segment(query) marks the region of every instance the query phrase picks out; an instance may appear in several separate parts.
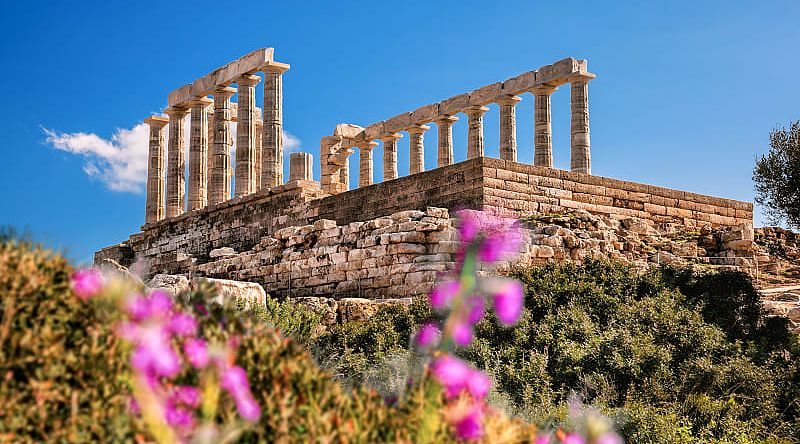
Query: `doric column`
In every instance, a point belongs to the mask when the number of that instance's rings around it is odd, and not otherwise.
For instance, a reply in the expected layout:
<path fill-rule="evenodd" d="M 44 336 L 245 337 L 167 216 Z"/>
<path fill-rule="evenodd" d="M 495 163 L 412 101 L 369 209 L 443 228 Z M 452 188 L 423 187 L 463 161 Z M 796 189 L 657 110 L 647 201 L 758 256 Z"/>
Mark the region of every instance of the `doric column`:
<path fill-rule="evenodd" d="M 468 141 L 467 158 L 470 159 L 484 156 L 484 143 L 483 120 L 483 115 L 490 109 L 485 106 L 472 106 L 465 109 L 465 112 L 468 117 Z"/>
<path fill-rule="evenodd" d="M 189 151 L 189 169 L 188 206 L 190 211 L 200 209 L 207 205 L 208 143 L 208 107 L 214 101 L 206 97 L 199 97 L 189 103 L 191 113 Z"/>
<path fill-rule="evenodd" d="M 580 173 L 591 174 L 590 142 L 589 123 L 588 96 L 588 81 L 594 78 L 594 75 L 581 75 L 571 78 L 571 171 Z"/>
<path fill-rule="evenodd" d="M 146 188 L 146 223 L 152 223 L 160 220 L 164 218 L 165 211 L 164 196 L 164 171 L 165 149 L 165 127 L 169 122 L 169 118 L 155 115 L 144 119 L 144 123 L 149 125 L 148 176 Z"/>
<path fill-rule="evenodd" d="M 440 167 L 450 165 L 454 162 L 454 156 L 452 132 L 452 124 L 459 119 L 453 116 L 444 115 L 437 118 L 436 122 L 438 126 L 438 159 L 437 166 Z"/>
<path fill-rule="evenodd" d="M 359 150 L 359 187 L 364 187 L 373 184 L 373 161 L 372 150 L 379 144 L 374 141 L 369 141 L 367 142 L 360 142 L 357 146 Z"/>
<path fill-rule="evenodd" d="M 283 158 L 282 135 L 282 73 L 288 69 L 288 65 L 283 66 L 271 66 L 263 68 L 265 83 L 264 83 L 263 114 L 262 159 L 262 186 L 268 188 L 283 184 Z"/>
<path fill-rule="evenodd" d="M 184 146 L 184 118 L 188 112 L 188 108 L 181 106 L 176 106 L 165 109 L 165 113 L 170 116 L 168 147 L 168 161 L 166 187 L 166 217 L 175 217 L 181 215 L 185 210 L 185 169 Z"/>
<path fill-rule="evenodd" d="M 558 88 L 548 85 L 542 85 L 535 88 L 531 91 L 534 95 L 535 99 L 535 115 L 534 119 L 535 123 L 534 154 L 534 165 L 553 168 L 552 141 L 551 112 L 551 95 Z"/>
<path fill-rule="evenodd" d="M 397 141 L 404 136 L 398 133 L 394 133 L 392 134 L 381 137 L 383 144 L 383 182 L 394 179 L 398 178 L 397 155 Z"/>
<path fill-rule="evenodd" d="M 425 125 L 417 125 L 407 128 L 406 130 L 409 134 L 410 159 L 409 162 L 409 174 L 416 174 L 424 171 L 424 133 L 431 128 Z"/>
<path fill-rule="evenodd" d="M 262 189 L 263 149 L 262 141 L 263 139 L 263 126 L 262 113 L 260 109 L 256 107 L 255 142 L 255 152 L 254 165 L 255 171 L 254 175 L 255 185 L 255 191 L 258 191 Z"/>
<path fill-rule="evenodd" d="M 340 188 L 341 192 L 349 191 L 349 156 L 343 160 L 343 165 L 342 165 L 339 173 L 340 183 Z"/>
<path fill-rule="evenodd" d="M 232 119 L 230 96 L 236 92 L 236 88 L 219 86 L 214 91 L 214 130 L 212 152 L 209 176 L 210 177 L 209 198 L 209 204 L 218 204 L 230 199 L 231 192 L 230 173 L 231 165 L 230 153 L 233 143 L 230 124 Z"/>
<path fill-rule="evenodd" d="M 213 161 L 213 145 L 214 123 L 214 113 L 213 98 L 212 100 L 212 106 L 208 108 L 208 121 L 207 130 L 208 138 L 207 161 L 206 187 L 207 199 L 210 203 L 210 195 L 212 187 L 211 172 Z"/>
<path fill-rule="evenodd" d="M 304 152 L 295 152 L 290 154 L 290 168 L 289 181 L 313 181 L 313 158 L 312 154 Z"/>
<path fill-rule="evenodd" d="M 516 120 L 515 113 L 516 105 L 522 100 L 517 96 L 507 95 L 498 99 L 497 102 L 500 106 L 500 141 L 499 145 L 500 157 L 503 160 L 517 161 L 516 126 Z"/>
<path fill-rule="evenodd" d="M 237 135 L 235 177 L 235 197 L 252 194 L 255 190 L 255 166 L 254 161 L 256 149 L 255 145 L 256 139 L 255 133 L 256 123 L 256 115 L 255 88 L 261 78 L 255 75 L 244 75 L 236 81 L 239 88 L 237 107 Z"/>

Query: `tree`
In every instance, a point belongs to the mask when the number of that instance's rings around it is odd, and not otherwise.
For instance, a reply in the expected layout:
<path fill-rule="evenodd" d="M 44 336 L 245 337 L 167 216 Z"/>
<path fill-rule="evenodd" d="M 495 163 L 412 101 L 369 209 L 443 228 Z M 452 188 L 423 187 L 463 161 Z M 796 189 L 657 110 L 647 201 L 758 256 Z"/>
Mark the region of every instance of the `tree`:
<path fill-rule="evenodd" d="M 789 128 L 780 128 L 772 130 L 770 134 L 770 151 L 757 159 L 753 174 L 756 194 L 755 202 L 764 206 L 767 217 L 773 223 L 779 223 L 783 221 L 796 228 L 800 228 L 800 121 L 793 121 Z"/>

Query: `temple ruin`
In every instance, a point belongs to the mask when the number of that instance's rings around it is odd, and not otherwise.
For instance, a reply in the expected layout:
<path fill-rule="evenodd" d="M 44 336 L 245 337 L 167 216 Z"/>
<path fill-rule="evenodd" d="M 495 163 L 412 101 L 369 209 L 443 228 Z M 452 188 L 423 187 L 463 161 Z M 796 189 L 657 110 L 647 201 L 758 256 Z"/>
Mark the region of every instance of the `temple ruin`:
<path fill-rule="evenodd" d="M 188 274 L 260 282 L 268 293 L 283 295 L 358 296 L 372 297 L 407 296 L 427 291 L 438 273 L 451 269 L 456 248 L 451 211 L 460 208 L 490 208 L 530 220 L 552 217 L 577 217 L 587 234 L 530 230 L 521 260 L 578 260 L 598 254 L 633 261 L 661 260 L 645 238 L 679 232 L 701 232 L 716 237 L 686 254 L 737 258 L 739 263 L 753 257 L 753 204 L 592 175 L 590 143 L 588 85 L 595 75 L 588 71 L 587 61 L 570 58 L 368 125 L 340 124 L 320 141 L 320 182 L 313 180 L 313 154 L 301 152 L 290 153 L 288 182 L 284 180 L 284 153 L 282 143 L 282 77 L 290 65 L 273 60 L 274 49 L 263 47 L 170 93 L 164 114 L 146 118 L 150 133 L 145 225 L 125 242 L 97 251 L 94 260 L 113 259 L 126 266 L 139 262 L 147 276 L 158 274 Z M 569 84 L 571 115 L 570 172 L 553 168 L 551 94 Z M 530 164 L 518 160 L 516 105 L 526 99 L 534 101 L 534 161 Z M 485 157 L 484 116 L 492 105 L 499 109 L 499 159 Z M 453 122 L 467 118 L 466 161 L 454 162 Z M 425 171 L 425 134 L 433 123 L 438 126 L 437 168 Z M 398 171 L 399 140 L 408 136 L 410 166 L 406 177 Z M 348 159 L 359 150 L 358 188 L 349 190 Z M 373 149 L 382 145 L 383 179 L 375 183 Z M 181 123 L 188 114 L 191 123 L 188 137 Z M 188 142 L 188 181 L 185 156 Z M 235 159 L 230 159 L 235 136 Z M 230 129 L 236 121 L 236 135 Z"/>

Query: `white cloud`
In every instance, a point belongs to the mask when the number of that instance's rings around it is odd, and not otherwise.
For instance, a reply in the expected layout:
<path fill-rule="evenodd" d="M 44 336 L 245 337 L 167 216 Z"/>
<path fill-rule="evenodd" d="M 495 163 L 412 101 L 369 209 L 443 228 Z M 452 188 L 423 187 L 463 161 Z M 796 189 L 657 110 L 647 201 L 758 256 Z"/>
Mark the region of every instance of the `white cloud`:
<path fill-rule="evenodd" d="M 83 171 L 91 178 L 99 180 L 111 190 L 121 192 L 141 193 L 144 189 L 147 176 L 149 133 L 148 125 L 141 123 L 129 129 L 117 129 L 108 140 L 93 133 L 65 133 L 43 127 L 47 143 L 56 149 L 84 157 Z M 300 140 L 290 133 L 284 130 L 282 136 L 285 152 L 291 152 L 300 147 Z M 236 123 L 231 123 L 234 145 L 232 149 L 232 162 L 234 166 Z M 189 118 L 184 121 L 187 137 L 189 133 Z"/>

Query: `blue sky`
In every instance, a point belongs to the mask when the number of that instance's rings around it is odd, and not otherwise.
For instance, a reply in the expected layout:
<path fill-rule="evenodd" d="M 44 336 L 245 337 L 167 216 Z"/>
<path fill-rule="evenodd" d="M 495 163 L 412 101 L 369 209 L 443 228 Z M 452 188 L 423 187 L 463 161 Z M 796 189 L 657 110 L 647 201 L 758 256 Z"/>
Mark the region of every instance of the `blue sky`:
<path fill-rule="evenodd" d="M 341 122 L 366 125 L 568 57 L 585 58 L 598 78 L 589 84 L 593 170 L 595 174 L 745 200 L 753 200 L 751 172 L 755 156 L 766 151 L 770 129 L 800 118 L 797 45 L 800 41 L 800 2 L 755 2 L 588 2 L 516 1 L 494 2 L 236 2 L 227 7 L 220 1 L 6 2 L 0 21 L 0 78 L 5 86 L 5 105 L 0 108 L 0 133 L 4 135 L 0 176 L 4 199 L 0 209 L 0 223 L 29 231 L 36 240 L 65 251 L 78 262 L 89 262 L 94 250 L 124 240 L 144 222 L 144 194 L 134 192 L 143 168 L 127 159 L 135 156 L 136 124 L 164 107 L 170 91 L 254 49 L 272 45 L 277 60 L 293 65 L 284 76 L 284 125 L 299 142 L 298 148 L 314 154 L 317 177 L 319 140 Z M 569 168 L 569 90 L 562 87 L 552 98 L 555 166 Z M 60 135 L 90 134 L 89 147 L 104 153 L 117 169 L 82 155 L 55 149 L 44 129 Z M 532 162 L 533 99 L 527 94 L 518 108 L 519 161 Z M 495 106 L 485 115 L 487 155 L 497 156 L 497 111 Z M 457 161 L 466 158 L 466 118 L 454 125 Z M 426 137 L 428 167 L 435 166 L 435 125 Z M 407 137 L 401 142 L 400 173 L 407 173 Z M 380 162 L 376 162 L 376 180 L 381 177 Z"/>

